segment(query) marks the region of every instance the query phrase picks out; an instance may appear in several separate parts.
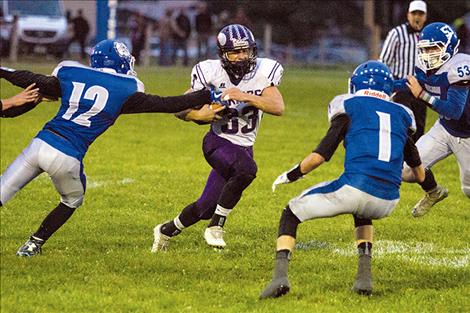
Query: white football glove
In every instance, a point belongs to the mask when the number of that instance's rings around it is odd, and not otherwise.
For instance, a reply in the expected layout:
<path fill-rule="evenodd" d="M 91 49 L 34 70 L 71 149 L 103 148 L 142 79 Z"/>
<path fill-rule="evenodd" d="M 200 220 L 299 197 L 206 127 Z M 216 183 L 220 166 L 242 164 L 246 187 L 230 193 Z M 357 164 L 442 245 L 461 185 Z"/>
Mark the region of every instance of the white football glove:
<path fill-rule="evenodd" d="M 274 193 L 277 186 L 278 185 L 283 184 L 287 184 L 292 182 L 294 182 L 288 179 L 287 174 L 295 169 L 300 165 L 298 164 L 297 164 L 289 170 L 283 173 L 279 176 L 277 178 L 273 183 L 272 186 L 272 190 Z M 302 176 L 298 178 L 300 179 L 304 177 L 305 176 Z"/>
<path fill-rule="evenodd" d="M 291 182 L 287 177 L 287 173 L 290 171 L 286 171 L 276 178 L 272 185 L 272 190 L 274 193 L 277 186 L 277 185 L 290 183 Z"/>

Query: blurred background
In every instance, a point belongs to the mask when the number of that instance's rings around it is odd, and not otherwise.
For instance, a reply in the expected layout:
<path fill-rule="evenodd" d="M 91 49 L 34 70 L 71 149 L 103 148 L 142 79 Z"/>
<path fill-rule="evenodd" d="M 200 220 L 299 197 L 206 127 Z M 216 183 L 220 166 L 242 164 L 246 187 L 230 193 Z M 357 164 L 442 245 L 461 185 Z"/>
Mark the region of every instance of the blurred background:
<path fill-rule="evenodd" d="M 121 0 L 1 0 L 0 12 L 1 58 L 14 62 L 30 58 L 39 59 L 77 59 L 87 63 L 87 58 L 96 42 L 108 38 L 116 38 L 126 43 L 136 58 L 137 64 L 167 66 L 191 66 L 200 60 L 217 57 L 215 35 L 227 23 L 241 23 L 251 28 L 257 40 L 259 55 L 263 57 L 271 57 L 285 64 L 300 65 L 320 65 L 357 64 L 371 58 L 377 58 L 386 35 L 391 28 L 405 22 L 409 0 L 344 0 L 340 1 L 300 0 L 213 1 L 191 0 L 155 1 Z M 438 21 L 450 24 L 457 30 L 461 41 L 460 51 L 470 53 L 470 0 L 428 0 L 428 23 Z"/>

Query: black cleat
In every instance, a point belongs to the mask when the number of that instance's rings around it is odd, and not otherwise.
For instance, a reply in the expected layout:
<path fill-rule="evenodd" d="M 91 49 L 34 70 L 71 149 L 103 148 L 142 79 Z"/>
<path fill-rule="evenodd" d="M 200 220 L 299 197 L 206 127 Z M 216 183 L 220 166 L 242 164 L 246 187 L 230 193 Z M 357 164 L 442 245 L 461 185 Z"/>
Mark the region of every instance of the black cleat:
<path fill-rule="evenodd" d="M 30 237 L 18 250 L 16 254 L 17 256 L 22 257 L 32 257 L 38 254 L 42 254 L 41 247 L 44 243 L 44 240 L 38 238 L 32 237 Z"/>
<path fill-rule="evenodd" d="M 260 295 L 260 299 L 275 298 L 281 297 L 282 296 L 288 293 L 290 289 L 290 285 L 287 277 L 279 277 L 281 278 L 274 279 L 264 290 Z"/>

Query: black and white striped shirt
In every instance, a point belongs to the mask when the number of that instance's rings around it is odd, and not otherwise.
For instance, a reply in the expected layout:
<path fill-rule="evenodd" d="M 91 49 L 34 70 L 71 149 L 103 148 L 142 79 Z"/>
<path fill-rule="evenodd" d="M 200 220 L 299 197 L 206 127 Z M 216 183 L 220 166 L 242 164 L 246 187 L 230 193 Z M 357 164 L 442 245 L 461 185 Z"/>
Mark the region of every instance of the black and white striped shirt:
<path fill-rule="evenodd" d="M 390 68 L 395 79 L 407 78 L 405 76 L 414 74 L 414 68 L 417 61 L 417 44 L 419 35 L 419 31 L 415 31 L 408 23 L 404 23 L 390 30 L 385 40 L 380 56 L 380 60 Z"/>

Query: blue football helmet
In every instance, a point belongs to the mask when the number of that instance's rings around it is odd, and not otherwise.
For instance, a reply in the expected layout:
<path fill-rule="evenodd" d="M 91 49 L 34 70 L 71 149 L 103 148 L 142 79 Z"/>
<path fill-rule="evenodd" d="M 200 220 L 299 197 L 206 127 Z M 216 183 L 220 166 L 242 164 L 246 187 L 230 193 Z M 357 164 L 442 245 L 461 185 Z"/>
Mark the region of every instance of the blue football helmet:
<path fill-rule="evenodd" d="M 131 75 L 136 76 L 136 73 L 133 68 L 135 59 L 130 53 L 127 47 L 124 43 L 114 40 L 108 39 L 102 41 L 95 45 L 93 49 L 90 59 L 91 67 L 96 68 L 109 68 L 114 70 L 118 73 Z"/>
<path fill-rule="evenodd" d="M 417 42 L 418 54 L 418 58 L 421 65 L 427 70 L 435 69 L 440 67 L 454 55 L 457 53 L 458 49 L 459 41 L 454 30 L 449 25 L 439 22 L 429 24 L 425 27 L 420 34 L 418 44 Z"/>
<path fill-rule="evenodd" d="M 218 53 L 222 63 L 222 65 L 229 75 L 233 76 L 238 79 L 240 79 L 247 74 L 255 69 L 256 66 L 257 50 L 256 42 L 252 33 L 247 27 L 239 24 L 230 24 L 221 29 L 217 37 L 217 41 Z M 229 59 L 229 52 L 237 51 L 242 49 L 248 49 L 248 59 L 241 61 L 234 61 Z"/>
<path fill-rule="evenodd" d="M 390 96 L 393 91 L 393 77 L 390 70 L 384 63 L 377 61 L 367 61 L 367 62 L 360 64 L 354 71 L 349 81 L 349 92 L 354 93 L 360 90 L 369 89 L 383 92 Z"/>

